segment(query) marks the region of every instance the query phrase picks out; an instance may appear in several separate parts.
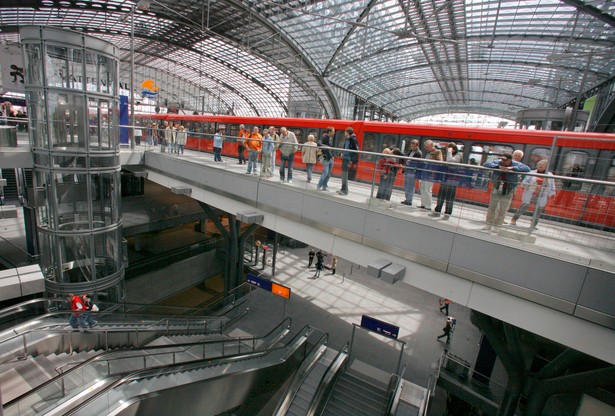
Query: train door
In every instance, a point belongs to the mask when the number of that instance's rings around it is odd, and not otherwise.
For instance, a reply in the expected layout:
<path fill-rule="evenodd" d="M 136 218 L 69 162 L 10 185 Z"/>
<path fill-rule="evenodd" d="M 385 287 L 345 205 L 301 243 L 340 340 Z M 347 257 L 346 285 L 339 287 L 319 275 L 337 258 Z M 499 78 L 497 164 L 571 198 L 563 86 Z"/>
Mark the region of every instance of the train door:
<path fill-rule="evenodd" d="M 592 226 L 597 228 L 611 230 L 615 227 L 615 158 L 612 151 L 608 150 L 602 150 L 596 161 L 592 179 L 606 181 L 613 184 L 592 184 L 589 188 L 587 199 L 581 218 L 582 223 L 592 224 Z"/>

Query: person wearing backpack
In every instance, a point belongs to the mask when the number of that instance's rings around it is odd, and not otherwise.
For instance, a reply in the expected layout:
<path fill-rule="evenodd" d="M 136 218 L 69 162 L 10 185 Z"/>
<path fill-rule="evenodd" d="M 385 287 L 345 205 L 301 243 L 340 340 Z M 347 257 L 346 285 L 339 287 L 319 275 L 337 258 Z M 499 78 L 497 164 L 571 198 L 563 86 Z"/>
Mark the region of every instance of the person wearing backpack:
<path fill-rule="evenodd" d="M 88 325 L 91 329 L 97 325 L 97 321 L 93 318 L 91 312 L 96 312 L 100 309 L 96 306 L 91 299 L 88 294 L 83 294 L 82 298 L 84 309 L 86 312 L 83 316 L 83 321 L 84 325 Z"/>

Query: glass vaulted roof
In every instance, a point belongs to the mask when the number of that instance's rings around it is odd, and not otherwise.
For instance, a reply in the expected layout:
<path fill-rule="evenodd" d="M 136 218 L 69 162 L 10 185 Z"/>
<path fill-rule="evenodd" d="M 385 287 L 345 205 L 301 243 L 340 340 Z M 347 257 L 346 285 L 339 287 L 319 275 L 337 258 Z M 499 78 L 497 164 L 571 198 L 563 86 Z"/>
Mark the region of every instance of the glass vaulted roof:
<path fill-rule="evenodd" d="M 615 73 L 615 4 L 608 0 L 492 0 L 161 0 L 137 1 L 117 0 L 5 0 L 0 11 L 0 40 L 17 41 L 19 27 L 23 25 L 50 25 L 86 32 L 114 43 L 122 49 L 121 61 L 130 62 L 131 12 L 134 8 L 134 45 L 137 74 L 146 67 L 179 79 L 192 87 L 178 89 L 187 102 L 196 102 L 198 97 L 216 96 L 226 110 L 238 115 L 287 115 L 291 104 L 304 103 L 327 118 L 353 118 L 353 108 L 359 103 L 408 121 L 424 116 L 454 112 L 480 113 L 513 119 L 519 109 L 563 106 L 583 92 L 613 80 Z"/>

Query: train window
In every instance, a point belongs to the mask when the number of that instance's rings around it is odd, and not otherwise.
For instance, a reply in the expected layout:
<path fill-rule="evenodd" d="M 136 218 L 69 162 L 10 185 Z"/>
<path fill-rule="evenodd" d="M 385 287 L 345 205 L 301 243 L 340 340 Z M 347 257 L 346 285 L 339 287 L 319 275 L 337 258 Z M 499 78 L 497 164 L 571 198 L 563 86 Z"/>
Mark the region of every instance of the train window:
<path fill-rule="evenodd" d="M 439 149 L 444 153 L 449 143 L 452 143 L 448 141 L 443 141 L 433 140 L 435 146 Z M 458 150 L 462 155 L 464 148 L 464 144 L 455 142 L 454 142 L 457 146 Z"/>
<path fill-rule="evenodd" d="M 508 153 L 512 154 L 514 150 L 512 146 L 495 144 L 483 145 L 475 144 L 471 146 L 471 151 L 469 157 L 469 164 L 480 165 L 493 160 L 497 159 L 501 154 Z"/>
<path fill-rule="evenodd" d="M 237 124 L 228 124 L 226 127 L 225 133 L 223 133 L 227 136 L 233 137 L 237 137 L 239 133 L 239 125 Z"/>
<path fill-rule="evenodd" d="M 589 155 L 585 152 L 579 151 L 569 151 L 564 157 L 562 162 L 561 169 L 563 175 L 579 176 L 583 177 L 582 172 L 586 172 L 589 159 Z"/>
<path fill-rule="evenodd" d="M 385 148 L 397 148 L 399 147 L 398 142 L 398 136 L 394 135 L 383 135 L 382 142 L 382 148 L 378 151 L 382 152 Z"/>
<path fill-rule="evenodd" d="M 376 139 L 376 135 L 372 133 L 365 133 L 364 136 L 362 149 L 360 150 L 371 152 L 378 152 L 376 145 L 377 141 Z M 360 159 L 367 161 L 374 161 L 378 157 L 374 155 L 362 154 Z"/>
<path fill-rule="evenodd" d="M 420 142 L 420 137 L 418 136 L 413 137 L 411 136 L 407 136 L 402 138 L 400 150 L 405 154 L 409 153 L 411 148 L 410 144 L 412 140 L 416 139 Z"/>
<path fill-rule="evenodd" d="M 295 127 L 287 127 L 287 130 L 294 133 L 299 144 L 300 143 L 304 143 L 306 140 L 307 135 L 304 136 L 304 134 L 303 129 L 302 129 Z"/>
<path fill-rule="evenodd" d="M 536 169 L 536 167 L 537 163 L 541 160 L 546 159 L 548 160 L 550 158 L 551 150 L 547 148 L 535 148 L 531 151 L 528 162 L 530 169 Z"/>

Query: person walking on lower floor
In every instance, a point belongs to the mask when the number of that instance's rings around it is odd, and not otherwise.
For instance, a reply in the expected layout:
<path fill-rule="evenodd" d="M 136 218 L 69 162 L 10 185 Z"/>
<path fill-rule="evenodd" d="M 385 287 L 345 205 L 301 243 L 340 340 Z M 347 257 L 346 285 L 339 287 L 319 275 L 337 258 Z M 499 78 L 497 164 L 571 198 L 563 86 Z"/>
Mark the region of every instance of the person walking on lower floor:
<path fill-rule="evenodd" d="M 487 212 L 485 230 L 490 230 L 493 225 L 498 226 L 502 225 L 508 208 L 514 194 L 514 191 L 519 182 L 519 177 L 518 173 L 530 171 L 529 167 L 522 163 L 514 161 L 511 153 L 505 153 L 498 159 L 486 163 L 482 166 L 493 169 L 491 182 L 492 184 L 489 206 Z"/>
<path fill-rule="evenodd" d="M 421 202 L 420 208 L 431 210 L 433 181 L 427 180 L 422 179 L 420 182 Z M 428 140 L 424 142 L 425 155 L 424 159 L 431 160 L 442 161 L 443 159 L 441 151 L 436 148 L 432 140 Z M 431 164 L 427 166 L 428 171 L 423 172 L 424 175 L 429 176 L 433 173 L 429 171 L 435 168 Z"/>
<path fill-rule="evenodd" d="M 441 338 L 446 337 L 446 343 L 448 344 L 450 341 L 450 336 L 452 328 L 450 320 L 447 319 L 445 326 L 442 330 L 443 330 L 443 334 L 437 337 L 437 339 L 439 342 Z"/>
<path fill-rule="evenodd" d="M 308 254 L 308 266 L 306 267 L 310 268 L 313 262 L 315 256 L 315 252 L 313 248 L 311 248 Z"/>
<path fill-rule="evenodd" d="M 525 188 L 522 197 L 522 204 L 514 215 L 511 221 L 510 225 L 516 225 L 517 220 L 525 213 L 532 203 L 535 207 L 535 212 L 532 218 L 531 228 L 535 229 L 538 221 L 549 199 L 555 194 L 556 190 L 555 182 L 552 178 L 527 175 L 520 184 Z M 537 169 L 531 172 L 549 176 L 553 176 L 552 172 L 547 172 L 548 160 L 544 159 L 537 163 Z"/>
<path fill-rule="evenodd" d="M 452 302 L 450 299 L 446 298 L 442 298 L 439 300 L 440 306 L 439 310 L 448 316 L 449 314 L 449 306 Z"/>

